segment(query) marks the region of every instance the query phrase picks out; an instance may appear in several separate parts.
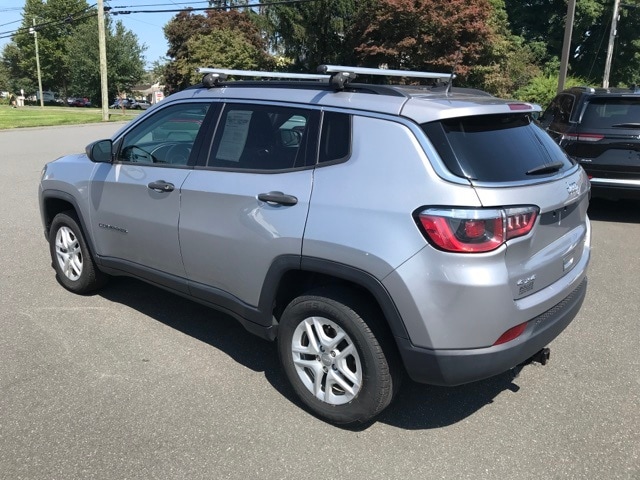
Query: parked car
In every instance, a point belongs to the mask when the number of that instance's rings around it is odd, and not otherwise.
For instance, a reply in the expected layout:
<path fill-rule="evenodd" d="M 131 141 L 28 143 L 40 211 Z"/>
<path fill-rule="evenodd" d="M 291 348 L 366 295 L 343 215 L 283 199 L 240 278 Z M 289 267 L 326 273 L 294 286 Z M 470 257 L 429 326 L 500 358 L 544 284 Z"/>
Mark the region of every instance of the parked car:
<path fill-rule="evenodd" d="M 535 359 L 546 364 L 548 344 L 576 317 L 585 296 L 590 255 L 589 184 L 586 175 L 532 119 L 540 108 L 524 102 L 502 100 L 479 91 L 452 88 L 450 75 L 325 65 L 321 75 L 203 69 L 203 84 L 172 95 L 122 128 L 113 138 L 91 143 L 84 154 L 64 157 L 45 165 L 39 189 L 41 216 L 55 271 L 62 286 L 80 295 L 101 288 L 110 276 L 131 275 L 230 314 L 252 333 L 277 343 L 280 361 L 286 377 L 306 407 L 325 420 L 338 423 L 366 422 L 390 404 L 405 373 L 413 380 L 434 385 L 459 385 L 496 375 Z M 355 75 L 409 76 L 449 81 L 442 87 L 358 84 Z M 227 75 L 291 79 L 296 81 L 226 81 Z"/>
<path fill-rule="evenodd" d="M 145 110 L 151 106 L 151 104 L 145 100 L 136 100 L 132 98 L 119 99 L 119 98 L 114 101 L 115 102 L 108 107 L 114 109 L 122 108 L 122 104 L 126 109 L 145 109 Z"/>
<path fill-rule="evenodd" d="M 113 101 L 115 102 L 109 106 L 109 108 L 116 109 L 120 109 L 124 105 L 125 108 L 130 109 L 132 104 L 136 101 L 135 100 L 131 98 L 127 98 L 121 99 L 122 98 L 117 98 Z"/>
<path fill-rule="evenodd" d="M 640 198 L 640 89 L 636 87 L 629 89 L 606 89 L 587 87 L 575 87 L 566 90 L 557 95 L 546 110 L 540 120 L 549 133 L 570 156 L 582 165 L 590 179 L 594 196 L 600 196 L 612 198 Z"/>
<path fill-rule="evenodd" d="M 84 97 L 79 97 L 75 98 L 70 98 L 66 101 L 68 101 L 68 105 L 74 107 L 91 107 L 91 102 L 88 98 Z"/>
<path fill-rule="evenodd" d="M 134 100 L 130 103 L 128 108 L 140 110 L 144 110 L 148 109 L 151 105 L 148 101 L 144 100 Z"/>

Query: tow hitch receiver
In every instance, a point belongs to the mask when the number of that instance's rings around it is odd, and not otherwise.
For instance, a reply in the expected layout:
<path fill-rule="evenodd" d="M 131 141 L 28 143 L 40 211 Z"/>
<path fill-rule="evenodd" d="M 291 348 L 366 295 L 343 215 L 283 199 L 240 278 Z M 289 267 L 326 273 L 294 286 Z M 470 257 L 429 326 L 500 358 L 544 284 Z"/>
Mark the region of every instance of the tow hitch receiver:
<path fill-rule="evenodd" d="M 533 363 L 534 362 L 539 363 L 543 366 L 547 364 L 550 358 L 550 349 L 546 347 L 539 351 L 527 360 L 525 364 Z"/>
<path fill-rule="evenodd" d="M 513 377 L 516 378 L 519 374 L 523 367 L 532 363 L 539 363 L 544 366 L 549 362 L 550 356 L 550 350 L 547 346 L 536 353 L 520 364 L 519 364 L 512 369 Z"/>

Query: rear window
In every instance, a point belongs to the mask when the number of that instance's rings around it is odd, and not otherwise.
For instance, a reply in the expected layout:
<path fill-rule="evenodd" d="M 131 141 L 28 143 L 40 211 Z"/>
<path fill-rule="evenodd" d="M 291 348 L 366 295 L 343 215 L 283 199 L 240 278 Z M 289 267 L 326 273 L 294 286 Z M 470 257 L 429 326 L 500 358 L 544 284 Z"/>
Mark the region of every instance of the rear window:
<path fill-rule="evenodd" d="M 631 123 L 640 123 L 640 97 L 594 97 L 587 104 L 580 124 L 584 127 L 592 129 L 605 128 L 620 126 Z"/>
<path fill-rule="evenodd" d="M 573 164 L 556 143 L 539 127 L 533 122 L 528 114 L 500 114 L 452 118 L 423 124 L 422 127 L 450 171 L 457 176 L 483 182 L 510 182 L 527 180 L 557 173 L 555 172 L 533 175 L 526 173 L 558 162 L 562 165 L 560 171 L 569 169 Z"/>

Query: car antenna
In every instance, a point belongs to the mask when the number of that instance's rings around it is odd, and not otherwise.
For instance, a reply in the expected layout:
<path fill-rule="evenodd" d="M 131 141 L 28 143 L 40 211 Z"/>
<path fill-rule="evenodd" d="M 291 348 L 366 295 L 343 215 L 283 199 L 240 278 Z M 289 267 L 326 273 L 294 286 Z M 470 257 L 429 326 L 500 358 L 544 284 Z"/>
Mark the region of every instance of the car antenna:
<path fill-rule="evenodd" d="M 446 85 L 445 93 L 448 97 L 449 96 L 452 88 L 453 80 L 456 77 L 455 72 L 457 68 L 459 62 L 462 56 L 461 51 L 461 49 L 458 49 L 453 66 L 452 68 L 450 77 Z"/>

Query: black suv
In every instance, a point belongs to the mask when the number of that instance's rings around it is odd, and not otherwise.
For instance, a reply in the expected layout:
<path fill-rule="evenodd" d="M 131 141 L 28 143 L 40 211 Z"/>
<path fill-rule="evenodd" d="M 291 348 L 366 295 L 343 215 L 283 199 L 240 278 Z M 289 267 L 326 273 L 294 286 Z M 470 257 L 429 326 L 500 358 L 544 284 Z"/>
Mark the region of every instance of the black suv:
<path fill-rule="evenodd" d="M 557 95 L 546 110 L 540 120 L 542 125 L 560 146 L 584 168 L 590 178 L 593 195 L 612 198 L 640 198 L 640 88 L 624 89 L 607 89 L 587 87 L 575 87 L 566 90 Z"/>

